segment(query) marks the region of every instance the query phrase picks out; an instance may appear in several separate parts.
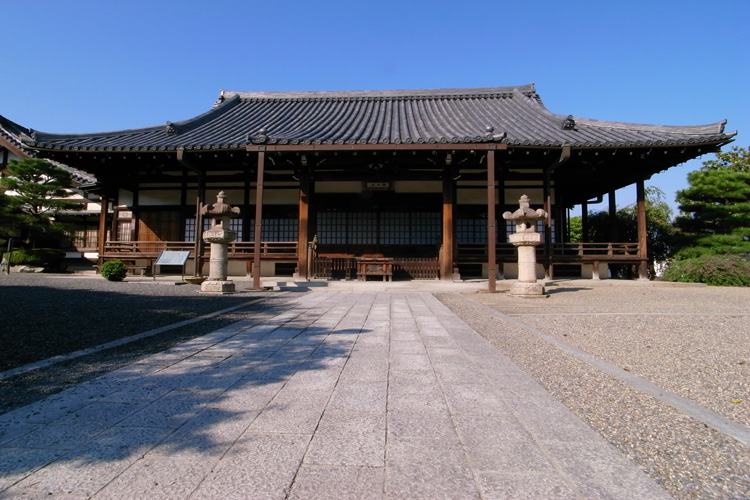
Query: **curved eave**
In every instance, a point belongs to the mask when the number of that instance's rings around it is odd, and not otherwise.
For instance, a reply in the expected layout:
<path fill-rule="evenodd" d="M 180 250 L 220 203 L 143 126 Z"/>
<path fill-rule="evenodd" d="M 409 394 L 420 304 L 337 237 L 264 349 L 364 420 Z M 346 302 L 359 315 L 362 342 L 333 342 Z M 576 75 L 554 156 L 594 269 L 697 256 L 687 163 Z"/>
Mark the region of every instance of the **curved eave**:
<path fill-rule="evenodd" d="M 178 138 L 221 118 L 222 115 L 241 102 L 239 98 L 230 99 L 202 114 L 190 119 L 162 125 L 108 132 L 75 134 L 59 134 L 34 131 L 24 141 L 25 146 L 37 150 L 87 152 L 136 152 L 140 151 L 157 152 L 173 152 L 180 148 L 191 149 L 242 149 L 246 143 L 227 143 L 223 144 L 205 143 L 182 144 Z"/>

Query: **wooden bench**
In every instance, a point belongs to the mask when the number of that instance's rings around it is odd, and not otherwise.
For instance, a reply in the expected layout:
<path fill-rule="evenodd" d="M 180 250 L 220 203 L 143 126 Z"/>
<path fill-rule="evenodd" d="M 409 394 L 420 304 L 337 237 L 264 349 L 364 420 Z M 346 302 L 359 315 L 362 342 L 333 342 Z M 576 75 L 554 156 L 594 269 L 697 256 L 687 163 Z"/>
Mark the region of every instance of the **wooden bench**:
<path fill-rule="evenodd" d="M 357 259 L 357 277 L 359 281 L 366 281 L 368 276 L 382 276 L 383 281 L 392 281 L 393 271 L 393 259 L 381 257 L 361 257 Z"/>

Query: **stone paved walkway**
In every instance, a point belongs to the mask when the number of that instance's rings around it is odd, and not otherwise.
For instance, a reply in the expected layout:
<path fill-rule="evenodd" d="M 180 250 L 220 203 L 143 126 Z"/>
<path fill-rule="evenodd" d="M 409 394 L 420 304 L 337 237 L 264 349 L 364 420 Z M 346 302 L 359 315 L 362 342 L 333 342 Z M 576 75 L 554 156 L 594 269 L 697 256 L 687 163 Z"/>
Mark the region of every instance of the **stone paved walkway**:
<path fill-rule="evenodd" d="M 193 340 L 32 405 L 0 416 L 0 498 L 193 499 L 493 499 L 633 499 L 670 498 L 666 493 L 547 392 L 428 293 L 326 291 L 301 294 L 290 303 Z"/>

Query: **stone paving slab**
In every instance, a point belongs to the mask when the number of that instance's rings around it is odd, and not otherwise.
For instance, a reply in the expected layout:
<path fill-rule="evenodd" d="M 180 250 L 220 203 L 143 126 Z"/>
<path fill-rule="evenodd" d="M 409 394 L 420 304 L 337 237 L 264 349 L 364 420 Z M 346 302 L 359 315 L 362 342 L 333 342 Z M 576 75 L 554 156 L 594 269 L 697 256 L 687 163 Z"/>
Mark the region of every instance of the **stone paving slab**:
<path fill-rule="evenodd" d="M 302 294 L 281 312 L 259 314 L 44 400 L 0 416 L 0 499 L 20 498 L 279 499 L 353 498 L 370 499 L 521 499 L 666 499 L 667 493 L 427 292 L 322 291 Z"/>

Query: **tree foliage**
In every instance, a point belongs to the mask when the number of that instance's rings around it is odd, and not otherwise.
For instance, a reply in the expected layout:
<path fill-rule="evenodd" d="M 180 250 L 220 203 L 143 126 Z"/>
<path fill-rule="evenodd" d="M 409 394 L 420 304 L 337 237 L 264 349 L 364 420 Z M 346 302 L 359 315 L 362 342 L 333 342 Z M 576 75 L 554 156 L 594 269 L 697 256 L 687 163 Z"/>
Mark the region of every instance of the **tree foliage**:
<path fill-rule="evenodd" d="M 750 286 L 750 153 L 749 149 L 734 146 L 731 151 L 717 153 L 715 159 L 705 161 L 701 169 L 688 174 L 689 187 L 676 193 L 682 214 L 676 220 L 675 224 L 679 231 L 685 245 L 675 254 L 675 259 L 666 271 L 664 277 L 669 280 L 699 282 L 717 285 Z"/>
<path fill-rule="evenodd" d="M 0 229 L 4 235 L 33 240 L 43 236 L 59 234 L 63 228 L 52 224 L 54 218 L 62 211 L 74 211 L 83 208 L 80 204 L 67 199 L 73 184 L 71 173 L 45 160 L 35 159 L 24 159 L 22 160 L 11 160 L 6 168 L 5 175 L 0 181 L 0 187 L 7 192 L 0 199 Z"/>
<path fill-rule="evenodd" d="M 638 240 L 637 205 L 630 205 L 617 211 L 613 220 L 608 211 L 594 211 L 589 214 L 587 232 L 583 234 L 582 222 L 580 217 L 573 217 L 570 222 L 570 231 L 571 241 L 607 242 L 614 241 L 626 242 Z M 646 210 L 649 263 L 649 272 L 653 277 L 656 263 L 663 261 L 670 257 L 674 251 L 675 245 L 675 233 L 672 223 L 673 212 L 666 201 L 666 197 L 663 191 L 656 187 L 645 187 L 645 204 Z M 612 271 L 621 277 L 630 278 L 635 277 L 635 270 L 630 266 L 618 266 L 612 265 Z"/>
<path fill-rule="evenodd" d="M 750 254 L 750 151 L 746 148 L 734 147 L 728 152 L 717 153 L 716 159 L 705 161 L 701 169 L 688 174 L 689 187 L 678 192 L 676 200 L 680 205 L 681 215 L 676 220 L 676 225 L 685 236 L 686 244 L 676 257 L 692 258 L 705 254 Z"/>
<path fill-rule="evenodd" d="M 716 255 L 708 254 L 695 258 L 691 258 L 672 261 L 664 273 L 662 278 L 668 281 L 705 283 L 716 286 L 750 286 L 750 261 L 740 255 Z"/>

